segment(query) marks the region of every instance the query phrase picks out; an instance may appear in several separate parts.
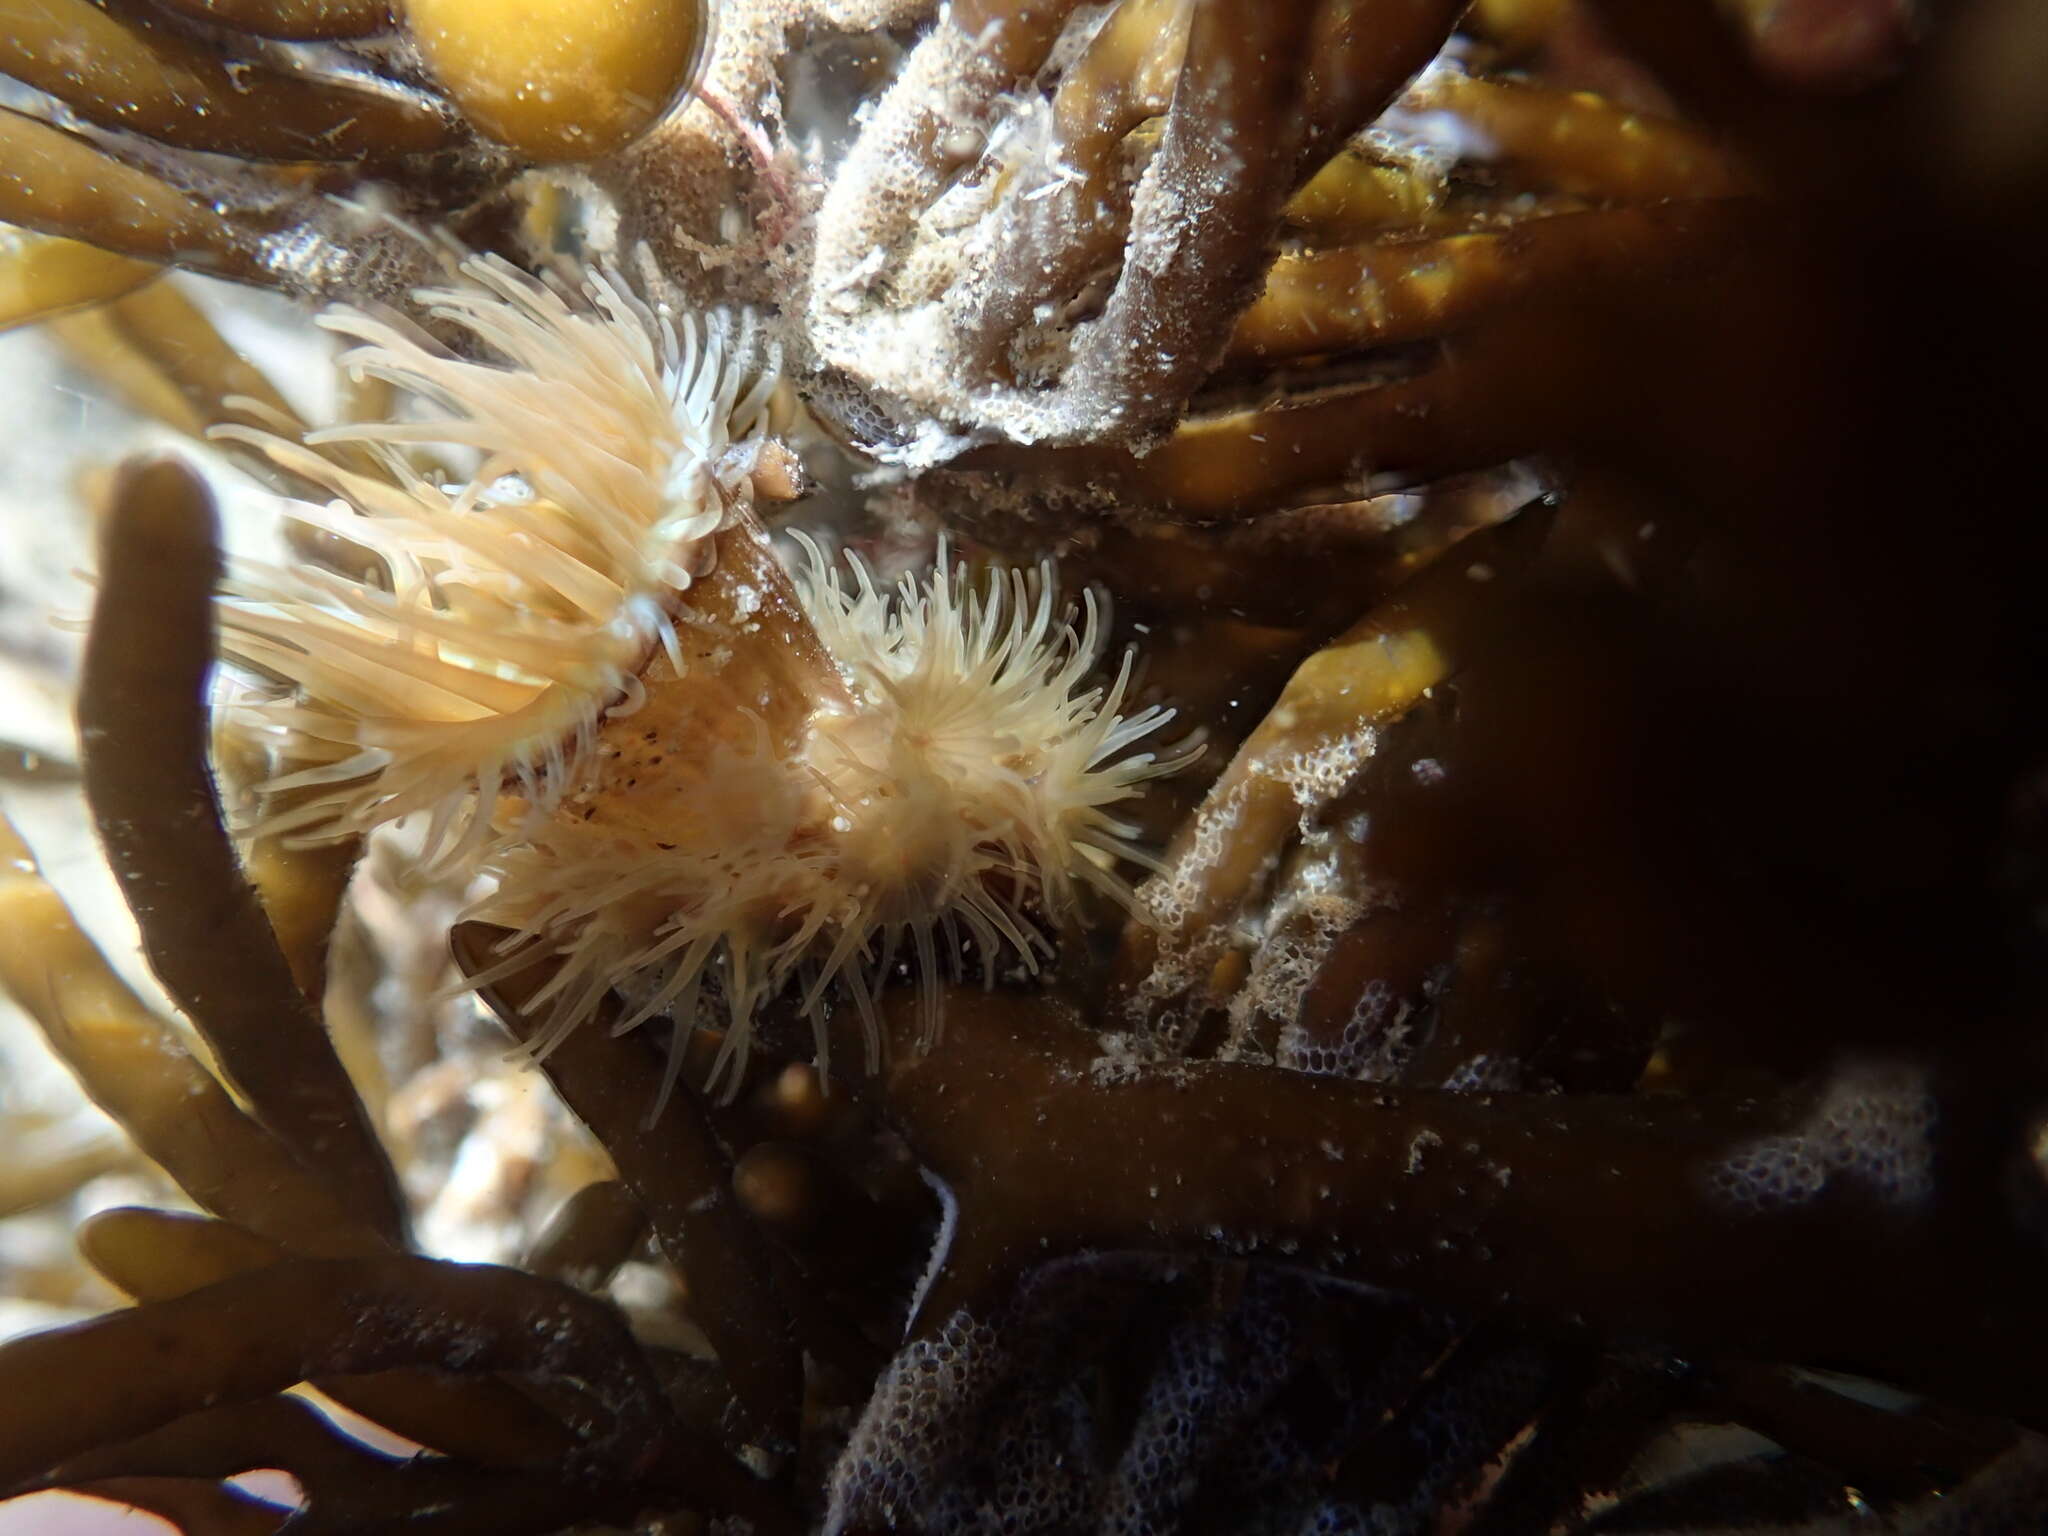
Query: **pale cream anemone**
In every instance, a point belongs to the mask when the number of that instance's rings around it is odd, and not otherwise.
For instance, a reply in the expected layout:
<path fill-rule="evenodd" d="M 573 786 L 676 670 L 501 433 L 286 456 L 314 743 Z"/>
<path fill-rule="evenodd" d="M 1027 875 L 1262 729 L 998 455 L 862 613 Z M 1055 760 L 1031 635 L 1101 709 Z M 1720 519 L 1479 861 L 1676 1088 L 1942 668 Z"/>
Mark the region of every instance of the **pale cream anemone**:
<path fill-rule="evenodd" d="M 501 788 L 514 790 L 530 810 L 552 803 L 603 713 L 638 695 L 636 677 L 657 645 L 673 651 L 677 608 L 743 493 L 754 435 L 776 380 L 772 360 L 741 393 L 752 337 L 722 319 L 703 325 L 641 301 L 614 273 L 586 275 L 579 292 L 563 293 L 491 257 L 464 263 L 466 286 L 421 293 L 427 315 L 467 332 L 495 357 L 459 358 L 416 327 L 339 308 L 319 323 L 360 343 L 340 359 L 352 371 L 385 379 L 430 408 L 432 419 L 347 425 L 312 434 L 304 443 L 249 427 L 221 427 L 216 435 L 249 443 L 282 467 L 337 494 L 325 508 L 295 503 L 287 514 L 376 555 L 384 580 L 364 581 L 310 566 L 238 566 L 220 602 L 222 649 L 230 659 L 291 686 L 293 697 L 245 705 L 240 713 L 272 743 L 281 770 L 262 790 L 296 793 L 264 823 L 264 831 L 340 838 L 419 810 L 434 815 L 433 846 L 478 847 L 490 834 Z M 460 485 L 422 472 L 398 446 L 449 445 L 478 455 L 476 470 Z M 353 470 L 322 451 L 341 444 L 367 450 L 384 474 Z"/>

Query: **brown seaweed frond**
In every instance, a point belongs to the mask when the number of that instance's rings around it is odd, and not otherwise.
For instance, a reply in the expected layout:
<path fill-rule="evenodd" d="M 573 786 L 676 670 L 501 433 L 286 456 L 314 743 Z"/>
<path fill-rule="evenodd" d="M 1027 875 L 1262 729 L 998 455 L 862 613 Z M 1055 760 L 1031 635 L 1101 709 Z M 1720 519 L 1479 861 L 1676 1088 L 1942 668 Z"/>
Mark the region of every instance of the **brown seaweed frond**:
<path fill-rule="evenodd" d="M 670 1 L 567 9 L 545 25 L 514 9 L 467 3 L 413 6 L 401 20 L 385 4 L 238 0 L 123 1 L 49 0 L 14 15 L 0 50 L 0 70 L 22 86 L 0 119 L 9 171 L 0 183 L 0 220 L 124 254 L 308 295 L 395 299 L 434 274 L 439 263 L 419 229 L 468 211 L 480 227 L 518 223 L 506 189 L 530 166 L 600 158 L 645 133 L 700 77 L 712 28 L 705 5 Z"/>

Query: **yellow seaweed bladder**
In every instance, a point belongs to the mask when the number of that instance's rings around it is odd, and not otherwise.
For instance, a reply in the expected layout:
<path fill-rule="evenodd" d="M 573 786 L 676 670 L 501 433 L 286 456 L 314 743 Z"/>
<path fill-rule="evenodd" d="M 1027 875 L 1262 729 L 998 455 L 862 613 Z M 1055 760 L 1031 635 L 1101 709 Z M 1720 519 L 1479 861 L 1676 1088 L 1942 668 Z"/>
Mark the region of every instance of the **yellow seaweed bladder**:
<path fill-rule="evenodd" d="M 587 160 L 619 147 L 651 126 L 694 80 L 712 33 L 710 0 L 406 0 L 404 21 L 441 85 L 480 130 L 534 162 Z"/>

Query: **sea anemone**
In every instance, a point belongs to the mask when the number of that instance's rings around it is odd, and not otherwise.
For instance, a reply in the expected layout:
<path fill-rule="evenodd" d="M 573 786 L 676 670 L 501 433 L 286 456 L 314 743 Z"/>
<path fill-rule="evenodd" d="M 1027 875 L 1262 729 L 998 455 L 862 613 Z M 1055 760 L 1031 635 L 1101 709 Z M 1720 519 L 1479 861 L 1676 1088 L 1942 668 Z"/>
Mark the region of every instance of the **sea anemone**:
<path fill-rule="evenodd" d="M 488 258 L 465 263 L 466 287 L 422 293 L 426 314 L 466 331 L 500 360 L 460 359 L 417 330 L 343 309 L 322 323 L 363 343 L 343 360 L 446 412 L 442 419 L 332 428 L 295 443 L 271 431 L 223 430 L 341 499 L 288 515 L 377 555 L 387 582 L 305 565 L 239 569 L 221 599 L 224 652 L 291 689 L 235 707 L 276 749 L 256 830 L 308 839 L 354 836 L 415 811 L 428 814 L 427 847 L 444 866 L 469 859 L 497 885 L 474 914 L 511 929 L 499 963 L 476 984 L 551 957 L 543 1054 L 622 986 L 635 1000 L 619 1029 L 665 1012 L 694 1023 L 704 979 L 715 976 L 729 1023 L 710 1078 L 737 1084 L 760 1005 L 797 981 L 825 1064 L 829 997 L 842 984 L 861 1014 L 871 1071 L 880 1059 L 872 993 L 904 955 L 928 999 L 924 1039 L 938 1037 L 938 982 L 975 953 L 989 982 L 1002 956 L 1033 972 L 1085 883 L 1133 905 L 1117 863 L 1148 861 L 1113 807 L 1188 757 L 1134 750 L 1172 717 L 1157 705 L 1122 714 L 1133 664 L 1091 686 L 1107 637 L 1098 598 L 1062 605 L 1051 569 L 993 571 L 977 586 L 964 564 L 884 592 L 852 555 L 843 576 L 810 540 L 795 580 L 777 561 L 751 508 L 750 478 L 773 371 L 741 393 L 748 333 L 651 308 L 613 273 L 551 288 Z M 445 485 L 401 454 L 402 445 L 452 445 L 482 456 L 466 483 Z M 690 1031 L 676 1031 L 670 1082 Z"/>
<path fill-rule="evenodd" d="M 717 975 L 729 1024 L 711 1078 L 738 1080 L 758 1006 L 800 978 L 822 1065 L 829 1065 L 828 1000 L 837 982 L 859 1009 L 871 1072 L 880 1060 L 872 994 L 901 958 L 911 963 L 925 1002 L 924 1043 L 937 1040 L 939 981 L 977 955 L 986 983 L 1005 956 L 1032 973 L 1050 947 L 1044 928 L 1073 916 L 1081 884 L 1135 907 L 1117 863 L 1154 864 L 1112 808 L 1191 760 L 1192 750 L 1136 751 L 1173 717 L 1160 705 L 1121 714 L 1131 680 L 1129 653 L 1111 682 L 1089 685 L 1105 646 L 1104 611 L 1092 592 L 1076 612 L 1060 603 L 1052 571 L 992 570 L 978 586 L 964 564 L 881 590 L 856 555 L 840 570 L 810 540 L 793 594 L 836 674 L 786 742 L 752 709 L 734 709 L 741 732 L 693 732 L 694 712 L 677 721 L 671 696 L 692 684 L 649 677 L 647 707 L 602 732 L 591 775 L 529 836 L 494 859 L 502 884 L 480 915 L 517 929 L 508 965 L 522 964 L 536 944 L 564 962 L 532 1007 L 552 1002 L 540 1049 L 558 1040 L 622 980 L 641 995 L 619 1030 L 664 1012 L 693 1021 L 703 979 Z"/>
<path fill-rule="evenodd" d="M 278 801 L 262 831 L 342 838 L 418 810 L 433 814 L 430 846 L 478 847 L 490 835 L 501 787 L 512 784 L 531 813 L 551 805 L 603 712 L 636 692 L 635 676 L 658 645 L 676 653 L 673 614 L 743 487 L 775 374 L 772 363 L 741 393 L 752 328 L 717 319 L 704 326 L 640 298 L 613 272 L 588 273 L 575 288 L 539 283 L 496 257 L 465 261 L 462 287 L 422 291 L 424 312 L 501 355 L 496 362 L 457 357 L 419 328 L 340 307 L 320 324 L 361 343 L 341 359 L 356 375 L 382 378 L 444 414 L 441 419 L 340 425 L 295 441 L 276 432 L 229 425 L 216 430 L 340 498 L 323 508 L 295 503 L 288 516 L 371 552 L 384 568 L 378 585 L 319 568 L 242 565 L 226 586 L 220 616 L 227 657 L 293 687 L 296 697 L 244 704 L 238 714 L 271 740 L 283 771 L 260 787 Z M 447 485 L 396 450 L 405 445 L 446 445 L 481 456 L 465 484 Z"/>

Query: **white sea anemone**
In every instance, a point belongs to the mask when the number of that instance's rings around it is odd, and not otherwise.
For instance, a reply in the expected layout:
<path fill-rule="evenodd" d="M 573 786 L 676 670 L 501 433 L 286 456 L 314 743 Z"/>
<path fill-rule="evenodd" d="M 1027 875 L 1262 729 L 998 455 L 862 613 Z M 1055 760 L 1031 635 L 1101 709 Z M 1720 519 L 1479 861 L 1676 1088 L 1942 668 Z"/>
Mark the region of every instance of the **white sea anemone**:
<path fill-rule="evenodd" d="M 540 947 L 562 963 L 533 1006 L 548 1006 L 543 1052 L 586 1017 L 613 986 L 638 998 L 619 1030 L 664 1012 L 691 1022 L 706 978 L 715 976 L 727 1027 L 711 1080 L 738 1081 L 760 1004 L 792 987 L 813 1024 L 821 1065 L 830 1064 L 826 1012 L 835 991 L 851 999 L 863 1022 L 871 1072 L 880 1057 L 872 994 L 903 960 L 927 999 L 926 1044 L 938 1036 L 937 981 L 975 959 L 988 979 L 1005 958 L 1033 972 L 1084 883 L 1129 903 L 1119 862 L 1152 863 L 1113 808 L 1192 755 L 1136 750 L 1173 717 L 1162 707 L 1120 713 L 1132 670 L 1128 655 L 1112 682 L 1089 684 L 1105 645 L 1101 610 L 1090 593 L 1077 613 L 1059 603 L 1050 572 L 994 571 L 977 587 L 963 565 L 883 591 L 851 556 L 844 576 L 809 542 L 796 593 L 845 686 L 814 709 L 788 748 L 765 730 L 706 749 L 661 730 L 663 685 L 650 683 L 650 706 L 598 750 L 595 777 L 564 798 L 551 820 L 495 859 L 502 885 L 483 915 L 519 930 L 508 946 L 508 970 Z M 669 813 L 651 821 L 632 802 L 658 794 Z"/>
<path fill-rule="evenodd" d="M 472 336 L 493 357 L 459 358 L 415 326 L 340 308 L 319 323 L 360 343 L 341 359 L 354 373 L 386 379 L 436 412 L 436 419 L 336 426 L 299 441 L 247 427 L 219 429 L 339 498 L 324 507 L 293 504 L 289 516 L 363 547 L 381 560 L 388 586 L 305 567 L 240 566 L 223 590 L 221 647 L 229 658 L 293 687 L 298 697 L 246 705 L 241 713 L 273 742 L 281 770 L 263 790 L 296 793 L 268 816 L 263 830 L 315 838 L 348 836 L 416 810 L 434 814 L 431 844 L 476 847 L 492 830 L 501 790 L 515 790 L 530 814 L 551 805 L 605 710 L 637 695 L 636 677 L 657 645 L 675 651 L 673 614 L 741 493 L 774 375 L 772 363 L 741 393 L 753 337 L 719 319 L 705 326 L 643 301 L 613 273 L 588 274 L 576 291 L 544 284 L 493 257 L 463 263 L 464 286 L 420 293 L 427 315 Z M 453 486 L 416 468 L 401 445 L 447 445 L 476 455 L 475 472 Z"/>

